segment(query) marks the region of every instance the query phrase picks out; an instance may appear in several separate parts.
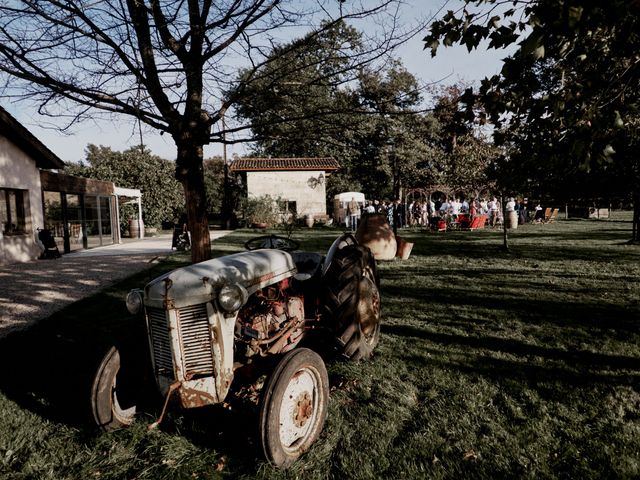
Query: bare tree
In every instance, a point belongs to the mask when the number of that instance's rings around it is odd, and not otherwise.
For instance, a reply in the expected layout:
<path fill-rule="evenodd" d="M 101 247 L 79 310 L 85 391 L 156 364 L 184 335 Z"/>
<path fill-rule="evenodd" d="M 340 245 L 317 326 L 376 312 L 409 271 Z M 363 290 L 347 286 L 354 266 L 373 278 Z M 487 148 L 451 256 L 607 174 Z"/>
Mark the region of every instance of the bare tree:
<path fill-rule="evenodd" d="M 65 118 L 63 129 L 101 113 L 129 116 L 173 138 L 177 149 L 176 177 L 184 187 L 189 224 L 193 239 L 192 261 L 201 261 L 210 257 L 205 188 L 203 178 L 203 146 L 213 142 L 237 142 L 251 140 L 251 125 L 222 126 L 225 113 L 248 84 L 256 79 L 274 47 L 297 33 L 322 32 L 339 22 L 367 21 L 376 35 L 369 35 L 358 49 L 348 49 L 345 72 L 353 71 L 370 62 L 378 60 L 414 32 L 399 29 L 397 0 L 380 0 L 369 2 L 346 2 L 339 0 L 318 0 L 314 3 L 294 0 L 6 0 L 0 4 L 0 69 L 4 80 L 2 93 L 6 96 L 37 101 L 40 114 Z M 240 66 L 247 68 L 240 82 L 236 73 Z M 342 75 L 341 82 L 348 82 L 348 75 Z"/>

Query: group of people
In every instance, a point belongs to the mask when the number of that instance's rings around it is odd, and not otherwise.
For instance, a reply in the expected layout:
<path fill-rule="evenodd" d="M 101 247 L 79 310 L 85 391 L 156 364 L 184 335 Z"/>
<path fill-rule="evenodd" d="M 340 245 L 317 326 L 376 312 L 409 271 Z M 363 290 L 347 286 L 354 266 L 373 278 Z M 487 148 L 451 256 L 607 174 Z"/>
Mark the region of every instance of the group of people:
<path fill-rule="evenodd" d="M 399 227 L 404 227 L 406 223 L 405 220 L 405 206 L 398 198 L 394 202 L 388 201 L 383 201 L 375 200 L 367 202 L 361 212 L 360 206 L 356 200 L 352 199 L 347 206 L 347 226 L 355 231 L 357 227 L 357 223 L 362 213 L 368 214 L 372 214 L 376 213 L 385 215 L 388 221 L 391 226 L 396 225 Z"/>
<path fill-rule="evenodd" d="M 503 223 L 503 211 L 501 203 L 496 197 L 468 199 L 453 198 L 449 199 L 444 198 L 421 200 L 415 200 L 406 205 L 397 198 L 394 202 L 374 200 L 367 202 L 363 209 L 363 213 L 380 213 L 385 215 L 390 225 L 395 225 L 399 228 L 407 226 L 429 226 L 444 218 L 453 219 L 462 214 L 475 215 L 487 215 L 488 224 L 494 226 Z M 539 216 L 543 212 L 539 204 L 531 208 L 526 197 L 518 201 L 511 196 L 505 204 L 506 212 L 516 211 L 518 216 L 518 223 L 523 224 Z M 347 211 L 348 219 L 348 226 L 355 230 L 361 214 L 360 205 L 353 199 L 349 204 Z"/>

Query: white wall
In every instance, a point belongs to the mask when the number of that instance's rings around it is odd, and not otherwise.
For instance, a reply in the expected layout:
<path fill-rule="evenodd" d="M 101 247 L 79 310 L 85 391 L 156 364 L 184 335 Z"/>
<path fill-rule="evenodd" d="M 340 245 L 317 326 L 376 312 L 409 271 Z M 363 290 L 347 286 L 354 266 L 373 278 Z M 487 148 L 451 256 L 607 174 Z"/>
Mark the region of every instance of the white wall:
<path fill-rule="evenodd" d="M 324 171 L 278 171 L 276 172 L 247 172 L 247 191 L 249 197 L 258 197 L 267 195 L 297 202 L 297 213 L 299 217 L 307 214 L 320 215 L 326 215 L 326 182 L 319 183 L 309 180 L 313 179 L 317 180 L 320 176 L 324 179 L 326 175 Z M 316 185 L 313 189 L 311 185 Z"/>
<path fill-rule="evenodd" d="M 29 191 L 25 198 L 26 233 L 22 235 L 0 235 L 0 264 L 10 264 L 35 259 L 41 251 L 36 242 L 37 234 L 36 227 L 43 227 L 42 195 L 41 191 L 40 174 L 35 161 L 18 148 L 4 136 L 0 135 L 0 188 L 11 188 Z"/>

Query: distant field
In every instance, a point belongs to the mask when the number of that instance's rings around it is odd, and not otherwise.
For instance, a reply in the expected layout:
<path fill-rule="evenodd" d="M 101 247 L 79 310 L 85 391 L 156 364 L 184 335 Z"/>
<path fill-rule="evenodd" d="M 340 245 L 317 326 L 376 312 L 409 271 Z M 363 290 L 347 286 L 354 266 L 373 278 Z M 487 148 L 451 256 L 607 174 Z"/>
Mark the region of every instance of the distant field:
<path fill-rule="evenodd" d="M 277 479 L 550 478 L 627 478 L 640 476 L 640 246 L 627 244 L 631 229 L 629 212 L 616 212 L 611 221 L 563 220 L 551 225 L 527 225 L 510 232 L 510 253 L 501 252 L 501 230 L 436 233 L 408 230 L 400 234 L 415 244 L 410 260 L 380 263 L 383 322 L 381 344 L 370 362 L 330 364 L 331 400 L 328 421 L 320 441 L 286 473 L 275 470 L 262 461 L 255 436 L 256 420 L 250 413 L 211 408 L 195 412 L 171 412 L 158 431 L 146 432 L 157 411 L 142 417 L 132 429 L 106 434 L 87 426 L 88 380 L 98 359 L 112 339 L 124 331 L 141 334 L 127 314 L 122 300 L 126 291 L 188 260 L 179 254 L 152 269 L 60 312 L 30 331 L 0 341 L 0 479 L 134 479 L 259 478 Z M 324 252 L 340 231 L 328 229 L 304 230 L 294 233 L 306 249 Z M 244 229 L 214 243 L 217 255 L 239 250 L 246 239 L 258 234 Z"/>

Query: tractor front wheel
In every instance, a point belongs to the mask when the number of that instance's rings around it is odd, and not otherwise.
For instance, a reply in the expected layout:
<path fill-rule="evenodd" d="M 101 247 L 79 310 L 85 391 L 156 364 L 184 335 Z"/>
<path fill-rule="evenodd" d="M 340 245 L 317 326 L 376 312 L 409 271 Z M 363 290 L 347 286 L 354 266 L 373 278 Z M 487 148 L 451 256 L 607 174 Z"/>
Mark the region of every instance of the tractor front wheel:
<path fill-rule="evenodd" d="M 135 391 L 140 388 L 140 384 L 136 385 L 136 369 L 129 365 L 124 368 L 121 364 L 121 350 L 114 346 L 110 348 L 102 360 L 95 375 L 91 393 L 91 405 L 95 422 L 103 429 L 109 431 L 127 427 L 133 423 L 136 412 L 136 396 Z"/>
<path fill-rule="evenodd" d="M 264 388 L 260 408 L 260 437 L 265 456 L 270 463 L 281 468 L 286 468 L 311 447 L 321 432 L 326 419 L 329 394 L 329 385 L 327 372 L 322 358 L 312 350 L 305 348 L 298 348 L 286 354 L 279 362 Z"/>

